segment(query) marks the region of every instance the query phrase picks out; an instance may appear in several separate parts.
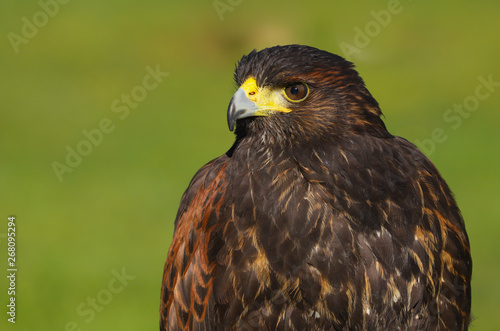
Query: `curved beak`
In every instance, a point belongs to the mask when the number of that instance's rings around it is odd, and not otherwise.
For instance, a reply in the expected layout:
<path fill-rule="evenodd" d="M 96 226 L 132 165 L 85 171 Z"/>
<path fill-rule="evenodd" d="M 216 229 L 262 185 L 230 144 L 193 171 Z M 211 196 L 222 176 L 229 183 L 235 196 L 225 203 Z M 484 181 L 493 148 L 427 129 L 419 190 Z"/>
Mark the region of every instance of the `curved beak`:
<path fill-rule="evenodd" d="M 236 120 L 248 117 L 257 116 L 256 112 L 257 112 L 259 108 L 257 104 L 249 99 L 246 92 L 244 88 L 239 88 L 233 96 L 229 104 L 227 114 L 227 119 L 229 130 L 233 131 L 235 126 Z"/>

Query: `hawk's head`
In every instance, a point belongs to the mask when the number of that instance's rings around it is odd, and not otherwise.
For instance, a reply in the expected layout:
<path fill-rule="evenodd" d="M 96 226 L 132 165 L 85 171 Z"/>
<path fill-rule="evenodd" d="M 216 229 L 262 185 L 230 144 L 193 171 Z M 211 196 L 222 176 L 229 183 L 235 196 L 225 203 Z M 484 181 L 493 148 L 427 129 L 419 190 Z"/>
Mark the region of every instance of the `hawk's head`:
<path fill-rule="evenodd" d="M 390 136 L 380 118 L 381 113 L 377 102 L 366 88 L 362 79 L 354 69 L 354 65 L 341 57 L 312 47 L 299 45 L 270 47 L 259 51 L 255 50 L 241 59 L 237 66 L 234 76 L 238 89 L 231 100 L 228 110 L 228 129 L 233 130 L 237 121 L 236 134 L 240 137 L 250 134 L 264 134 L 275 137 L 276 141 L 303 138 L 308 140 L 336 136 L 340 137 L 350 134 L 368 134 L 381 137 Z"/>

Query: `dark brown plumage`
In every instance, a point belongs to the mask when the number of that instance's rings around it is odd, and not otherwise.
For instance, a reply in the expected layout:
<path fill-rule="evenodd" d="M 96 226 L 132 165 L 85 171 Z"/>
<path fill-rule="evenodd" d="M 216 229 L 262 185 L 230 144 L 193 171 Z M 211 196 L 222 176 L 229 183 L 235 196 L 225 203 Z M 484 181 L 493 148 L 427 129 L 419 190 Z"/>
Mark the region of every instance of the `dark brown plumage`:
<path fill-rule="evenodd" d="M 181 201 L 175 224 L 175 232 L 164 269 L 161 299 L 161 330 L 466 330 L 470 317 L 470 284 L 472 265 L 468 239 L 460 212 L 447 185 L 431 162 L 410 142 L 390 134 L 381 119 L 381 111 L 351 63 L 338 56 L 311 47 L 291 45 L 273 47 L 244 56 L 236 67 L 235 78 L 238 88 L 228 108 L 228 122 L 231 129 L 236 125 L 236 141 L 227 153 L 205 165 L 195 175 Z"/>

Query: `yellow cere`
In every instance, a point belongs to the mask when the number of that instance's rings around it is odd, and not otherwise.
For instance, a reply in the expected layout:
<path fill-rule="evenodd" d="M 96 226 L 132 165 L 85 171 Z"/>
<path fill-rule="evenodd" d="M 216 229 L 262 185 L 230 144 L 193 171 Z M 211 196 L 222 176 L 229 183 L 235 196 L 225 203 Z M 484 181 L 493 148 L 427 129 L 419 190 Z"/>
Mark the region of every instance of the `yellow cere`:
<path fill-rule="evenodd" d="M 271 111 L 277 111 L 287 113 L 293 111 L 288 108 L 289 102 L 285 98 L 283 94 L 283 90 L 279 88 L 265 87 L 259 87 L 257 86 L 255 78 L 251 77 L 246 80 L 240 87 L 240 88 L 244 90 L 248 98 L 257 105 L 258 109 L 255 113 L 255 115 L 260 115 L 264 116 L 268 115 Z"/>

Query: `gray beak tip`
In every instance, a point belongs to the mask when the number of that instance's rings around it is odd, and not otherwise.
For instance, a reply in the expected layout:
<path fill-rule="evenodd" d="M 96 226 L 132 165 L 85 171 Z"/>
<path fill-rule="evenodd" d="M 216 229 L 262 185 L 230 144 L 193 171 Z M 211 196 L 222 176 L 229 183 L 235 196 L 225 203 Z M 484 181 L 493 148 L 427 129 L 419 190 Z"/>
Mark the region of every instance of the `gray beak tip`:
<path fill-rule="evenodd" d="M 234 130 L 236 120 L 235 115 L 236 111 L 235 110 L 235 106 L 233 102 L 234 97 L 233 97 L 230 102 L 227 113 L 227 119 L 228 127 L 231 132 Z"/>
<path fill-rule="evenodd" d="M 233 96 L 229 104 L 227 112 L 227 120 L 228 126 L 230 131 L 233 131 L 237 120 L 243 118 L 254 116 L 255 112 L 258 108 L 256 104 L 247 97 L 245 90 L 240 87 Z"/>

